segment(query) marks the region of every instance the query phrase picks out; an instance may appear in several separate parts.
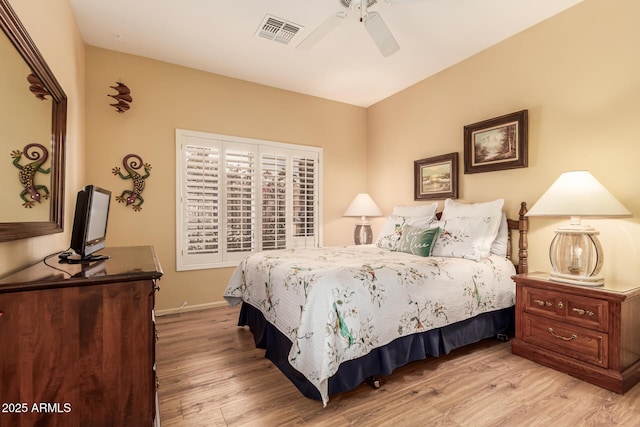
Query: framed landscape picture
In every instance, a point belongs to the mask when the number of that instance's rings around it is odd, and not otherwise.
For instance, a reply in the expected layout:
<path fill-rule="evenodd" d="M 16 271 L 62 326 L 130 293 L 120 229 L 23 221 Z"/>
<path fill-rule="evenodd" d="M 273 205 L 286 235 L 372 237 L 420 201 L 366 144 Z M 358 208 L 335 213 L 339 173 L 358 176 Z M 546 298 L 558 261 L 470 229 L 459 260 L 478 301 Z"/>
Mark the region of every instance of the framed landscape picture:
<path fill-rule="evenodd" d="M 458 152 L 414 161 L 414 171 L 415 181 L 414 186 L 415 200 L 441 199 L 458 197 Z"/>
<path fill-rule="evenodd" d="M 464 174 L 494 171 L 507 169 L 527 167 L 528 155 L 527 139 L 528 135 L 528 110 L 524 110 L 476 123 L 464 127 Z"/>

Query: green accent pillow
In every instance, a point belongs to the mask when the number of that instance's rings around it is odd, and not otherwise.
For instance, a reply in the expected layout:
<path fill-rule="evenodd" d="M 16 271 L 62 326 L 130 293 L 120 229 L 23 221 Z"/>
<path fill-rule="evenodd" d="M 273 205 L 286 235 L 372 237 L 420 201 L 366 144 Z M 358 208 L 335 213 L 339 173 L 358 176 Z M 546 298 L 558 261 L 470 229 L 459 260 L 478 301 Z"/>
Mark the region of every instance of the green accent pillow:
<path fill-rule="evenodd" d="M 434 244 L 437 238 L 440 234 L 442 230 L 438 227 L 434 228 L 420 228 L 407 225 L 403 225 L 401 235 L 398 245 L 397 251 L 413 254 L 425 257 L 431 256 Z"/>

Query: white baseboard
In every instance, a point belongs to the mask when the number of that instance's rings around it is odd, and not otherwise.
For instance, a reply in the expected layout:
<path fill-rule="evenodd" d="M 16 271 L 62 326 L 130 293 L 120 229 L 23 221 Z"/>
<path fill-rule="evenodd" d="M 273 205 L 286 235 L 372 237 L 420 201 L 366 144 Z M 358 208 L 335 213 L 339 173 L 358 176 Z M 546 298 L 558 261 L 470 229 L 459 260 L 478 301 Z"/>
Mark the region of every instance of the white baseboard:
<path fill-rule="evenodd" d="M 220 302 L 215 302 L 203 304 L 190 305 L 186 305 L 182 307 L 179 307 L 161 310 L 155 310 L 155 315 L 159 317 L 169 315 L 187 312 L 194 311 L 202 310 L 219 307 L 228 306 L 227 302 L 223 301 L 218 301 Z"/>

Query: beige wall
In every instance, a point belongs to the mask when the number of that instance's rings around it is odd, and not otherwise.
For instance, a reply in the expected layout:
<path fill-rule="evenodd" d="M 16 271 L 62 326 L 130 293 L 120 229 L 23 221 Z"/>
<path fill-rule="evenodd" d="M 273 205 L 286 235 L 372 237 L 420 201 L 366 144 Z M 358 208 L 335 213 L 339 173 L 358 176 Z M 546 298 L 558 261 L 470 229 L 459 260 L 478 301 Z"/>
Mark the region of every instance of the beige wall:
<path fill-rule="evenodd" d="M 340 216 L 357 192 L 366 191 L 366 109 L 293 93 L 152 60 L 92 47 L 87 47 L 87 182 L 113 190 L 114 196 L 131 187 L 131 181 L 125 181 L 111 174 L 112 167 L 121 166 L 122 158 L 129 153 L 138 154 L 153 167 L 142 195 L 145 200 L 142 211 L 136 212 L 113 200 L 108 233 L 108 245 L 154 245 L 158 254 L 165 274 L 160 283 L 161 291 L 157 297 L 157 306 L 160 311 L 177 307 L 186 301 L 189 306 L 221 301 L 224 289 L 233 269 L 228 268 L 182 272 L 176 272 L 175 231 L 175 132 L 176 128 L 324 147 L 324 190 L 324 244 L 331 245 L 351 243 L 353 222 Z M 114 101 L 106 95 L 114 92 L 109 87 L 120 79 L 131 89 L 133 100 L 129 112 L 118 114 L 109 104 Z"/>
<path fill-rule="evenodd" d="M 324 147 L 324 244 L 350 244 L 353 221 L 340 215 L 356 193 L 368 190 L 386 214 L 396 204 L 413 203 L 413 160 L 458 151 L 462 170 L 462 126 L 521 109 L 529 109 L 529 168 L 460 176 L 460 199 L 468 202 L 504 197 L 509 214 L 515 215 L 520 200 L 533 204 L 562 171 L 587 168 L 638 217 L 640 210 L 637 194 L 640 123 L 640 35 L 633 20 L 640 15 L 640 3 L 634 0 L 589 0 L 365 110 L 361 108 L 300 95 L 146 59 L 90 47 L 86 49 L 86 157 L 85 161 L 85 51 L 67 1 L 21 0 L 14 5 L 69 97 L 66 216 L 65 225 L 69 231 L 76 190 L 90 182 L 118 192 L 131 185 L 110 174 L 126 154 L 137 153 L 154 166 L 144 194 L 146 201 L 140 213 L 114 203 L 109 233 L 109 245 L 154 244 L 165 270 L 158 299 L 158 309 L 171 309 L 186 301 L 190 306 L 219 301 L 232 269 L 175 272 L 175 127 Z M 640 229 L 636 219 L 588 221 L 602 231 L 607 277 L 633 281 L 640 267 L 636 261 Z M 30 264 L 47 254 L 68 247 L 69 237 L 67 233 L 0 244 L 0 275 Z M 531 218 L 530 251 L 532 269 L 548 270 L 547 251 L 557 221 Z M 130 112 L 118 115 L 110 105 L 109 86 L 121 79 L 131 88 L 134 99 Z M 374 231 L 379 231 L 382 219 L 374 222 Z"/>
<path fill-rule="evenodd" d="M 85 47 L 77 28 L 68 0 L 10 0 L 11 5 L 34 41 L 68 97 L 68 107 L 66 176 L 68 189 L 76 188 L 84 173 L 85 105 Z M 0 276 L 19 269 L 36 262 L 48 254 L 65 249 L 69 246 L 72 215 L 66 214 L 65 219 L 65 233 L 9 242 L 0 243 Z M 65 203 L 66 212 L 72 212 L 76 197 L 67 192 Z M 10 162 L 8 153 L 0 153 L 4 162 Z"/>
<path fill-rule="evenodd" d="M 640 32 L 637 22 L 640 11 L 640 2 L 633 0 L 587 0 L 556 16 L 369 108 L 368 113 L 368 188 L 385 213 L 389 213 L 394 204 L 413 200 L 413 160 L 458 151 L 460 158 L 460 200 L 471 202 L 503 197 L 510 215 L 516 215 L 520 201 L 527 201 L 530 207 L 563 171 L 589 169 L 637 218 L 587 221 L 601 231 L 601 240 L 605 248 L 605 272 L 608 279 L 637 280 L 640 267 L 636 261 L 638 256 L 640 201 L 638 194 L 640 146 Z M 529 168 L 476 174 L 463 174 L 463 126 L 523 109 L 529 109 Z M 529 254 L 532 270 L 549 270 L 548 249 L 555 226 L 563 221 L 531 218 Z M 382 223 L 379 219 L 374 225 L 379 229 Z"/>
<path fill-rule="evenodd" d="M 13 161 L 7 156 L 16 149 L 24 153 L 24 147 L 33 143 L 41 144 L 45 147 L 50 147 L 51 131 L 51 116 L 52 102 L 50 96 L 45 100 L 38 99 L 28 89 L 29 84 L 26 78 L 32 71 L 6 36 L 2 33 L 0 40 L 0 56 L 2 63 L 2 72 L 0 76 L 0 93 L 4 102 L 0 102 L 0 117 L 10 119 L 2 121 L 0 128 L 0 149 L 4 160 Z M 49 221 L 50 201 L 43 198 L 30 209 L 25 209 L 20 194 L 24 189 L 19 180 L 19 169 L 4 163 L 0 169 L 0 182 L 4 183 L 0 188 L 0 217 L 3 222 L 30 221 Z M 45 185 L 50 189 L 51 175 L 37 173 L 34 179 L 36 185 Z M 18 164 L 24 166 L 32 162 L 23 154 Z M 43 165 L 44 169 L 50 168 L 50 157 Z M 28 152 L 45 154 L 40 150 L 31 148 Z M 32 201 L 28 195 L 27 200 Z"/>

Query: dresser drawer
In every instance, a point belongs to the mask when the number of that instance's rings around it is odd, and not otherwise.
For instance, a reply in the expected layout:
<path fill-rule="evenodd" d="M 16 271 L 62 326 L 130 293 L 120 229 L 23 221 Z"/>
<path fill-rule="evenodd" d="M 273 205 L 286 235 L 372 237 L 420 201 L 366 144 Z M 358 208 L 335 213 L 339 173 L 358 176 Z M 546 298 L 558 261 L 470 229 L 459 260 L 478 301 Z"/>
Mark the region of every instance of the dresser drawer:
<path fill-rule="evenodd" d="M 608 334 L 579 327 L 569 324 L 554 321 L 545 317 L 523 313 L 522 319 L 522 338 L 525 342 L 604 368 L 608 368 Z"/>
<path fill-rule="evenodd" d="M 524 309 L 529 312 L 542 315 L 587 328 L 596 329 L 603 332 L 609 332 L 609 312 L 608 301 L 595 298 L 585 297 L 567 294 L 562 292 L 557 292 L 525 286 L 523 288 L 523 294 L 525 305 Z"/>

